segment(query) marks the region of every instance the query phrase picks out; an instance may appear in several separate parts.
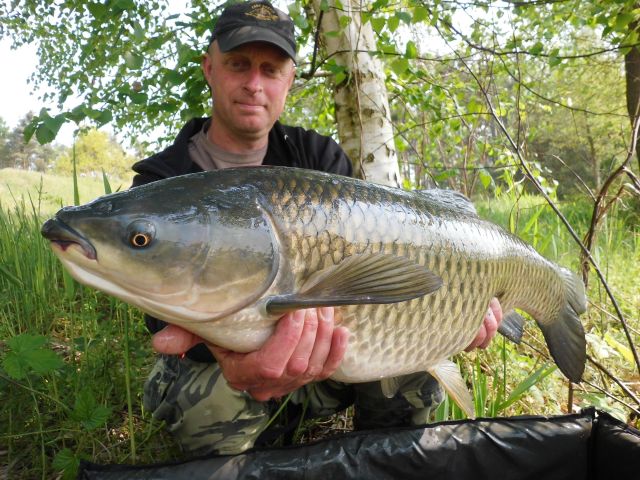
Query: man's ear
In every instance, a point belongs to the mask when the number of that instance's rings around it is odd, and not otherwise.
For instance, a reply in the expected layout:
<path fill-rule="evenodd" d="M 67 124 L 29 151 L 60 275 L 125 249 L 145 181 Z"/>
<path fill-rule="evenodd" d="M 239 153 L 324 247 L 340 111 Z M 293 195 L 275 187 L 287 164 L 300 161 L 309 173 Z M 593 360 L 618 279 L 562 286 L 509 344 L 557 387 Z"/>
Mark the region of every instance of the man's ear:
<path fill-rule="evenodd" d="M 296 68 L 295 63 L 292 67 L 289 81 L 288 90 L 290 90 L 292 86 L 295 79 L 296 73 Z"/>
<path fill-rule="evenodd" d="M 211 54 L 207 52 L 207 53 L 203 54 L 201 60 L 201 66 L 205 79 L 210 87 L 211 83 L 212 75 L 213 65 L 211 57 Z"/>

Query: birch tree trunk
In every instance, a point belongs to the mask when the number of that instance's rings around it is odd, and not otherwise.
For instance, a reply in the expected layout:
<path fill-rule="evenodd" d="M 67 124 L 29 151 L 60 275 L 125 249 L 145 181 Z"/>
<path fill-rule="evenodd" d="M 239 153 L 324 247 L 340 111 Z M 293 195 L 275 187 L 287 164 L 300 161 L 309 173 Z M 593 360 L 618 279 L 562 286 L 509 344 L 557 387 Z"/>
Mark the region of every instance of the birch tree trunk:
<path fill-rule="evenodd" d="M 337 64 L 345 68 L 347 75 L 346 79 L 335 86 L 334 96 L 338 133 L 342 147 L 354 163 L 354 171 L 356 176 L 376 183 L 397 186 L 401 183 L 395 147 L 383 66 L 380 60 L 367 53 L 377 49 L 374 33 L 370 23 L 362 25 L 360 13 L 362 5 L 358 0 L 343 0 L 341 10 L 335 8 L 335 0 L 328 0 L 329 7 L 328 11 L 321 12 L 321 0 L 311 0 L 317 18 L 321 18 L 320 35 L 326 49 L 327 56 L 335 59 Z M 326 35 L 329 32 L 339 32 L 339 34 Z"/>

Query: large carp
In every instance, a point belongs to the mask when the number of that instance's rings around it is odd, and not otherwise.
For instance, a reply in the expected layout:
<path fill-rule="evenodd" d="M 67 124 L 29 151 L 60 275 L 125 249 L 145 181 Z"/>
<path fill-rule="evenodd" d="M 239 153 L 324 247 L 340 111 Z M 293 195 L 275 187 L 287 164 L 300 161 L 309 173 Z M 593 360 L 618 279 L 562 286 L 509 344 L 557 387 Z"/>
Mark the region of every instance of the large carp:
<path fill-rule="evenodd" d="M 394 394 L 395 377 L 419 371 L 430 372 L 470 416 L 474 406 L 457 366 L 447 359 L 465 348 L 477 334 L 490 299 L 497 296 L 505 313 L 519 307 L 534 317 L 560 370 L 574 383 L 581 380 L 585 362 L 585 337 L 578 316 L 586 310 L 584 286 L 574 274 L 543 258 L 531 247 L 494 224 L 480 219 L 468 199 L 454 192 L 438 190 L 410 192 L 319 172 L 292 168 L 264 167 L 221 170 L 175 177 L 102 197 L 84 206 L 64 208 L 42 226 L 42 234 L 50 240 L 55 253 L 76 280 L 125 300 L 160 319 L 179 325 L 213 343 L 241 353 L 258 349 L 274 330 L 278 318 L 286 311 L 307 307 L 337 306 L 339 321 L 352 333 L 344 359 L 332 378 L 349 383 L 383 379 L 385 394 Z"/>

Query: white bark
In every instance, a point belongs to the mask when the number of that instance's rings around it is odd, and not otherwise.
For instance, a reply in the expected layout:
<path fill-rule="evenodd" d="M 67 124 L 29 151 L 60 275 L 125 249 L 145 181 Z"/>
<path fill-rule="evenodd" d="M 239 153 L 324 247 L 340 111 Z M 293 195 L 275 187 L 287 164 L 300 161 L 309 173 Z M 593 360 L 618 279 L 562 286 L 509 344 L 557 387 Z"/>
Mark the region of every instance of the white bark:
<path fill-rule="evenodd" d="M 377 49 L 373 29 L 369 23 L 362 25 L 360 13 L 362 5 L 358 0 L 346 0 L 342 2 L 343 10 L 335 9 L 335 0 L 329 0 L 330 9 L 322 15 L 321 34 L 326 50 L 327 56 L 334 58 L 339 65 L 346 68 L 348 76 L 346 80 L 335 86 L 334 100 L 338 130 L 341 146 L 353 161 L 356 176 L 377 183 L 395 186 L 400 185 L 400 176 L 395 147 L 383 66 L 380 60 L 367 53 Z M 345 29 L 340 29 L 340 19 L 344 16 L 351 18 Z M 316 16 L 320 15 L 320 0 L 312 0 Z M 337 31 L 341 33 L 336 36 L 324 34 Z"/>

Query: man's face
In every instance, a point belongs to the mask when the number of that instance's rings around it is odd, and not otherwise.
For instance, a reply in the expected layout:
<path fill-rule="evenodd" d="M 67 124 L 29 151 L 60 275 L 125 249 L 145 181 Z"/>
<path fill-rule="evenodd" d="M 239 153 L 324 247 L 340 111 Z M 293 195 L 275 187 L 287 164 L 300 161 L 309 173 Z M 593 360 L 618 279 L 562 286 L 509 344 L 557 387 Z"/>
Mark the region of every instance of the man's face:
<path fill-rule="evenodd" d="M 283 111 L 288 91 L 292 84 L 295 73 L 293 61 L 280 49 L 267 43 L 261 42 L 248 43 L 225 53 L 219 50 L 217 42 L 214 42 L 202 62 L 203 71 L 212 92 L 213 102 L 213 117 L 217 135 L 224 133 L 237 140 L 242 139 L 253 141 L 265 138 L 275 122 Z"/>

